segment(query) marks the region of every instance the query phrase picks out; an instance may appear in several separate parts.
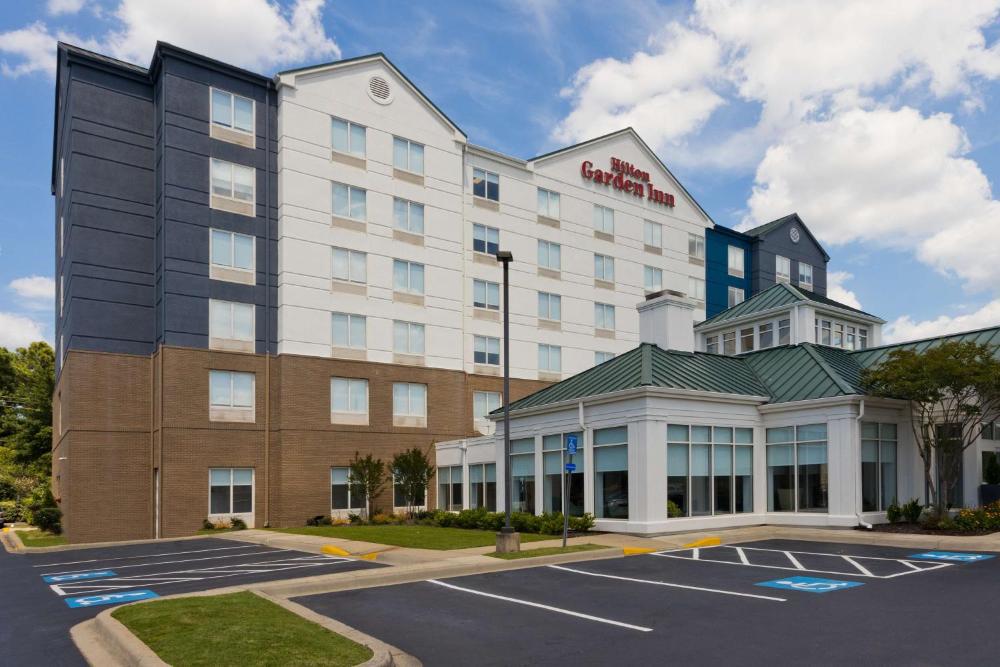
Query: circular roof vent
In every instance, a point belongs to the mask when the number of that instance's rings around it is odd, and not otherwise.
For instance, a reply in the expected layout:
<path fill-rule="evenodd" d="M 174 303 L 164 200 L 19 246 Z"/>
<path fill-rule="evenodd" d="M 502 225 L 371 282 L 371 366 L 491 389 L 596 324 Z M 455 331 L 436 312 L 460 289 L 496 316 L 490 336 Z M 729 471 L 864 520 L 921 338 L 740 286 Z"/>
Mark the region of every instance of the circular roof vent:
<path fill-rule="evenodd" d="M 379 76 L 374 76 L 369 79 L 368 94 L 376 102 L 380 104 L 386 105 L 392 102 L 392 92 L 388 82 L 383 78 Z"/>

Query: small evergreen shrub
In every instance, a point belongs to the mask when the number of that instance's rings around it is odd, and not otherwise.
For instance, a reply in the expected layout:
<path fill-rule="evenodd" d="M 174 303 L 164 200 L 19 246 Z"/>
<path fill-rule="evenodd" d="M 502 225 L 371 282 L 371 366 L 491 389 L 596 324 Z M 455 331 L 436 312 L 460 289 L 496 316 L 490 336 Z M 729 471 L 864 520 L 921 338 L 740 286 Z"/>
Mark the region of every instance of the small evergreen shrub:
<path fill-rule="evenodd" d="M 247 529 L 247 524 L 241 519 L 237 517 L 232 517 L 230 520 L 230 528 L 234 530 L 243 530 Z"/>
<path fill-rule="evenodd" d="M 217 527 L 207 518 L 203 520 L 202 527 L 203 530 L 213 530 Z"/>
<path fill-rule="evenodd" d="M 896 501 L 894 501 L 886 507 L 886 517 L 890 524 L 894 524 L 900 522 L 903 517 L 902 509 Z"/>
<path fill-rule="evenodd" d="M 900 507 L 903 520 L 909 523 L 917 523 L 920 519 L 923 509 L 923 508 L 918 499 L 914 498 Z"/>
<path fill-rule="evenodd" d="M 667 500 L 667 512 L 668 518 L 676 518 L 683 517 L 684 513 L 678 504 L 671 500 Z"/>

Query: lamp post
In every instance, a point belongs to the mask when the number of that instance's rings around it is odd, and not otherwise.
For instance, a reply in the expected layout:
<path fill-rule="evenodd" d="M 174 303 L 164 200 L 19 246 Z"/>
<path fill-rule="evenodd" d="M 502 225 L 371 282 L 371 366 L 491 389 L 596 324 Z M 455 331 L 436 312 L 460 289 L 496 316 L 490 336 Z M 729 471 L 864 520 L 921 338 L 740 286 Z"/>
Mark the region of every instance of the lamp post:
<path fill-rule="evenodd" d="M 503 268 L 503 353 L 504 375 L 503 394 L 504 416 L 504 472 L 505 523 L 497 537 L 496 551 L 501 552 L 519 551 L 519 536 L 514 530 L 511 523 L 512 491 L 512 481 L 510 451 L 510 387 L 509 340 L 509 264 L 514 260 L 511 251 L 497 250 L 496 255 L 497 261 L 501 263 Z"/>

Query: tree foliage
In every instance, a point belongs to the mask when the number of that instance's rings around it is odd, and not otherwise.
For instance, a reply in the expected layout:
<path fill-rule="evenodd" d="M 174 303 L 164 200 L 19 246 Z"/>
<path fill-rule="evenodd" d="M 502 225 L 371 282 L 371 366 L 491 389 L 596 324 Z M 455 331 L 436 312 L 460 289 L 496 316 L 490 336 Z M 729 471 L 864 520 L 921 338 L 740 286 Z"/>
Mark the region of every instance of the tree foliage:
<path fill-rule="evenodd" d="M 428 487 L 435 471 L 428 454 L 416 447 L 394 455 L 390 468 L 394 483 L 400 490 L 406 503 L 407 513 L 412 515 L 416 505 L 421 504 L 420 500 L 425 500 Z"/>
<path fill-rule="evenodd" d="M 931 501 L 940 517 L 946 508 L 948 496 L 960 478 L 962 454 L 980 435 L 983 423 L 993 421 L 1000 413 L 1000 360 L 996 356 L 996 348 L 971 342 L 947 341 L 917 353 L 914 349 L 895 349 L 882 364 L 864 371 L 861 379 L 862 385 L 870 395 L 907 401 L 911 411 L 913 432 L 924 466 L 925 481 L 930 492 Z M 938 471 L 937 478 L 931 473 Z"/>
<path fill-rule="evenodd" d="M 365 500 L 365 506 L 366 518 L 370 518 L 374 513 L 374 503 L 377 496 L 384 490 L 386 481 L 386 467 L 384 461 L 375 458 L 369 453 L 362 459 L 357 451 L 349 466 L 349 482 L 353 494 L 360 494 Z"/>

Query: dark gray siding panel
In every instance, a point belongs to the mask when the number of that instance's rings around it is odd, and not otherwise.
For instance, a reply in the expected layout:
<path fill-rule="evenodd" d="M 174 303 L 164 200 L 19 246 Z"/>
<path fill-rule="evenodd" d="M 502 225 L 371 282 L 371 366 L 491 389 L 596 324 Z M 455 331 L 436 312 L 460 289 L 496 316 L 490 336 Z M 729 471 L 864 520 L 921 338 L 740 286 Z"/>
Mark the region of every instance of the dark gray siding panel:
<path fill-rule="evenodd" d="M 758 293 L 775 284 L 776 256 L 780 255 L 791 260 L 791 278 L 794 284 L 798 284 L 798 266 L 802 261 L 813 266 L 813 291 L 825 296 L 827 284 L 826 275 L 826 259 L 823 251 L 801 227 L 797 222 L 791 220 L 758 238 L 754 245 L 754 256 L 752 281 L 754 293 Z M 790 233 L 791 226 L 798 226 L 801 231 L 798 243 L 791 242 Z"/>

